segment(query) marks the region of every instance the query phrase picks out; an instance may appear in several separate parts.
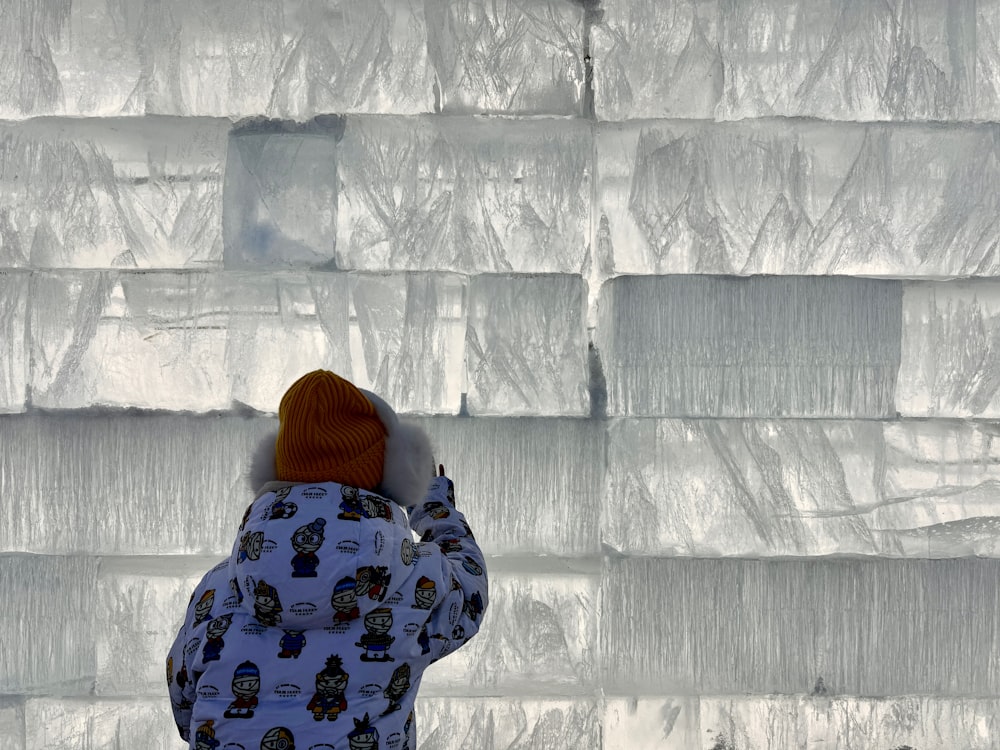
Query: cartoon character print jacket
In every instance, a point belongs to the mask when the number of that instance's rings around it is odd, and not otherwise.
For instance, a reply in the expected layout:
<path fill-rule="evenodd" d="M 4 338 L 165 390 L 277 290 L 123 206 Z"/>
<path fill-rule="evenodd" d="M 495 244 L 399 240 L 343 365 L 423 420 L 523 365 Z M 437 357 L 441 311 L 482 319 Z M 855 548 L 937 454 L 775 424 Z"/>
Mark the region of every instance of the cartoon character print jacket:
<path fill-rule="evenodd" d="M 180 735 L 195 749 L 234 748 L 273 750 L 416 750 L 413 704 L 425 667 L 466 643 L 478 630 L 487 602 L 487 578 L 483 556 L 462 514 L 455 509 L 452 480 L 440 476 L 432 482 L 424 502 L 409 511 L 379 495 L 336 483 L 286 485 L 258 497 L 247 510 L 229 559 L 209 571 L 193 592 L 185 619 L 167 659 L 167 677 L 172 708 Z"/>

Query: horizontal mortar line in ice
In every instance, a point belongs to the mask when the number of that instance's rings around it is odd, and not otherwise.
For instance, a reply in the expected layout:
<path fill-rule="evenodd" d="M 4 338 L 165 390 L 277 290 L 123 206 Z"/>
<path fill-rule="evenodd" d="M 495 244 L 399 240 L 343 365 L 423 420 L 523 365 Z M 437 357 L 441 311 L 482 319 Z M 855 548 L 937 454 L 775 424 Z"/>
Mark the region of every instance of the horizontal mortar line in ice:
<path fill-rule="evenodd" d="M 172 183 L 207 182 L 219 182 L 223 176 L 217 172 L 207 172 L 203 174 L 196 173 L 192 174 L 164 175 L 160 176 L 153 175 L 146 177 L 135 177 L 121 176 L 116 178 L 116 182 L 120 184 L 143 185 L 151 183 Z"/>

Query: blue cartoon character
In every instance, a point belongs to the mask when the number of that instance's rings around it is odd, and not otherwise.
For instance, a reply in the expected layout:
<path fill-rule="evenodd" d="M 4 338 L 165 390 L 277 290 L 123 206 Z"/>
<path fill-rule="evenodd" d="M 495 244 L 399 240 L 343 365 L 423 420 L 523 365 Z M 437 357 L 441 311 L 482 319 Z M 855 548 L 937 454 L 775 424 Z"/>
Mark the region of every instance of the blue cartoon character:
<path fill-rule="evenodd" d="M 446 554 L 460 552 L 463 548 L 458 538 L 450 538 L 448 539 L 440 540 L 438 544 L 443 554 Z"/>
<path fill-rule="evenodd" d="M 359 608 L 357 602 L 356 582 L 354 578 L 348 576 L 341 579 L 335 586 L 331 599 L 331 604 L 334 610 L 334 621 L 338 623 L 353 621 L 360 616 Z"/>
<path fill-rule="evenodd" d="M 214 604 L 215 589 L 208 589 L 203 594 L 197 603 L 194 608 L 195 617 L 193 625 L 196 626 L 211 619 L 211 610 Z"/>
<path fill-rule="evenodd" d="M 384 499 L 369 494 L 365 494 L 360 497 L 362 510 L 363 514 L 368 518 L 373 519 L 380 518 L 391 522 L 393 518 L 391 507 Z"/>
<path fill-rule="evenodd" d="M 379 735 L 377 729 L 370 726 L 370 716 L 366 713 L 362 719 L 353 718 L 355 729 L 348 734 L 349 750 L 378 750 L 379 740 Z"/>
<path fill-rule="evenodd" d="M 413 607 L 418 609 L 431 610 L 436 599 L 436 585 L 433 580 L 425 576 L 421 576 L 418 580 L 415 586 L 414 596 L 415 600 Z"/>
<path fill-rule="evenodd" d="M 365 615 L 364 624 L 367 632 L 360 637 L 360 641 L 355 644 L 366 651 L 359 658 L 367 662 L 374 662 L 395 661 L 388 653 L 388 649 L 395 639 L 389 632 L 393 623 L 392 612 L 390 608 L 378 608 Z"/>
<path fill-rule="evenodd" d="M 430 651 L 430 643 L 426 625 L 424 624 L 418 634 L 417 642 L 421 649 L 421 655 L 427 655 Z"/>
<path fill-rule="evenodd" d="M 441 501 L 430 501 L 423 505 L 424 511 L 432 518 L 436 520 L 442 520 L 448 518 L 450 515 L 450 510 Z"/>
<path fill-rule="evenodd" d="M 339 506 L 342 512 L 338 515 L 338 519 L 347 520 L 360 521 L 363 511 L 359 495 L 358 489 L 354 487 L 343 485 L 341 489 L 342 500 Z"/>
<path fill-rule="evenodd" d="M 262 531 L 246 532 L 241 536 L 237 562 L 242 563 L 248 560 L 255 561 L 259 559 L 262 550 L 264 539 L 264 535 Z"/>
<path fill-rule="evenodd" d="M 327 659 L 324 668 L 316 674 L 315 679 L 316 691 L 306 709 L 312 712 L 315 721 L 321 721 L 325 716 L 327 720 L 334 721 L 338 718 L 339 714 L 347 709 L 347 704 L 345 693 L 348 682 L 349 676 L 343 669 L 341 656 L 331 654 Z"/>
<path fill-rule="evenodd" d="M 281 650 L 278 654 L 278 658 L 292 658 L 297 659 L 300 655 L 303 648 L 306 642 L 303 631 L 289 630 L 284 630 L 279 643 Z"/>
<path fill-rule="evenodd" d="M 383 716 L 401 709 L 400 700 L 409 690 L 411 686 L 410 681 L 411 670 L 409 664 L 405 663 L 395 669 L 389 683 L 383 692 L 384 697 L 389 700 L 389 705 L 382 715 Z"/>
<path fill-rule="evenodd" d="M 284 487 L 275 492 L 275 499 L 271 504 L 269 510 L 269 520 L 285 519 L 293 517 L 297 511 L 297 504 L 286 500 L 291 491 L 291 487 Z"/>
<path fill-rule="evenodd" d="M 243 601 L 243 593 L 239 586 L 236 578 L 232 578 L 229 582 L 231 590 L 236 599 L 237 605 L 241 605 Z"/>
<path fill-rule="evenodd" d="M 260 673 L 257 665 L 249 661 L 243 661 L 234 672 L 231 687 L 234 698 L 223 714 L 227 718 L 252 718 L 258 703 L 258 695 L 260 688 Z"/>
<path fill-rule="evenodd" d="M 467 555 L 463 557 L 462 567 L 468 572 L 476 576 L 481 576 L 483 573 L 483 568 L 477 561 L 468 555 Z"/>
<path fill-rule="evenodd" d="M 366 566 L 356 570 L 356 593 L 357 597 L 368 596 L 370 600 L 383 601 L 387 592 L 392 577 L 386 566 Z"/>
<path fill-rule="evenodd" d="M 265 733 L 261 740 L 260 750 L 295 750 L 295 741 L 292 733 L 287 727 L 274 727 Z"/>
<path fill-rule="evenodd" d="M 220 746 L 220 741 L 215 737 L 214 724 L 214 720 L 205 720 L 197 729 L 195 735 L 195 750 L 214 750 Z"/>
<path fill-rule="evenodd" d="M 324 541 L 324 528 L 327 521 L 323 518 L 317 518 L 312 522 L 296 529 L 291 539 L 293 548 L 297 553 L 293 558 L 291 562 L 293 570 L 292 577 L 317 577 L 316 570 L 319 564 L 319 559 L 316 553 Z"/>
<path fill-rule="evenodd" d="M 277 625 L 281 620 L 280 614 L 283 610 L 280 601 L 277 589 L 262 580 L 257 582 L 254 591 L 254 611 L 257 619 L 262 625 L 271 626 Z"/>
<path fill-rule="evenodd" d="M 218 661 L 221 657 L 221 652 L 224 646 L 224 642 L 223 637 L 231 625 L 233 616 L 232 614 L 226 614 L 215 618 L 208 623 L 206 630 L 206 640 L 203 647 L 202 658 L 203 662 Z"/>

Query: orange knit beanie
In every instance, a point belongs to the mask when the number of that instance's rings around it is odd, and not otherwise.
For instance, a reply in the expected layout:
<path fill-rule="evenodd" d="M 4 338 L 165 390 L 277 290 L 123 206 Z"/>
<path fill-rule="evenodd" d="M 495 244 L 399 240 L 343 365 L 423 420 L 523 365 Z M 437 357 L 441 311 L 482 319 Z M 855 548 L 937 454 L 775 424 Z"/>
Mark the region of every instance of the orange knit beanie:
<path fill-rule="evenodd" d="M 301 377 L 285 393 L 279 405 L 279 429 L 275 451 L 275 462 L 278 480 L 310 482 L 333 481 L 363 489 L 373 490 L 382 481 L 386 431 L 373 405 L 353 384 L 328 371 L 316 370 Z"/>

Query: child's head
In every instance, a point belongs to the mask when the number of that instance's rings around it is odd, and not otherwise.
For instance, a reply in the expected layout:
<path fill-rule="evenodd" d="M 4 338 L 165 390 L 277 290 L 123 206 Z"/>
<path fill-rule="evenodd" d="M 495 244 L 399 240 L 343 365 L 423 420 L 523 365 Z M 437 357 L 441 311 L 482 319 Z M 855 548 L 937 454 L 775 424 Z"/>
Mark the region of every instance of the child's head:
<path fill-rule="evenodd" d="M 359 388 L 332 372 L 317 369 L 301 377 L 291 385 L 279 404 L 279 432 L 265 437 L 252 457 L 249 478 L 254 491 L 273 479 L 285 482 L 335 482 L 352 487 L 381 493 L 405 505 L 414 505 L 421 500 L 433 474 L 434 460 L 429 438 L 420 427 L 401 421 L 391 407 L 377 395 Z"/>
<path fill-rule="evenodd" d="M 373 491 L 382 481 L 387 431 L 372 402 L 355 386 L 332 372 L 317 370 L 300 377 L 286 392 L 279 405 L 279 431 L 275 446 L 275 465 L 278 481 L 319 482 L 333 481 Z"/>

